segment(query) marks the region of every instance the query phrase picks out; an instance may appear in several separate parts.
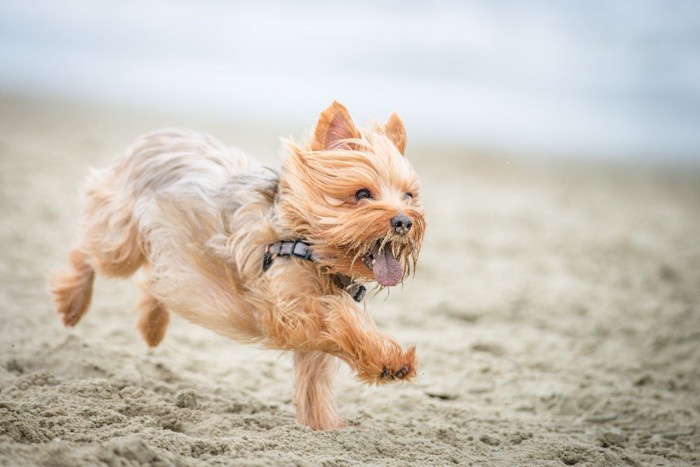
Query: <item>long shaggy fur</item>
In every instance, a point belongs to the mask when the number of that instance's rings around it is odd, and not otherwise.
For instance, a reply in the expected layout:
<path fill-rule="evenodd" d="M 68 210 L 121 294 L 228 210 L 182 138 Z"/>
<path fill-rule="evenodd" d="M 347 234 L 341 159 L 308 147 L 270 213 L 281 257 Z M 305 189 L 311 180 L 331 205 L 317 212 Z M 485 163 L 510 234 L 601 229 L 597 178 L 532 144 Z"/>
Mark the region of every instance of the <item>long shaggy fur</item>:
<path fill-rule="evenodd" d="M 404 277 L 414 268 L 426 228 L 417 177 L 405 155 L 405 129 L 396 113 L 385 124 L 366 129 L 356 129 L 346 108 L 335 101 L 321 116 L 312 136 L 300 146 L 288 141 L 280 175 L 259 165 L 256 161 L 210 137 L 190 131 L 160 130 L 141 137 L 118 164 L 93 174 L 86 188 L 81 237 L 69 254 L 70 267 L 51 275 L 51 286 L 57 309 L 67 327 L 76 325 L 89 307 L 95 273 L 125 278 L 140 269 L 145 277 L 137 326 L 149 346 L 157 346 L 164 338 L 170 313 L 176 313 L 193 322 L 235 339 L 259 343 L 270 348 L 294 351 L 296 375 L 295 400 L 299 422 L 318 430 L 342 426 L 331 391 L 338 358 L 346 362 L 363 382 L 376 383 L 411 379 L 416 373 L 417 360 L 414 347 L 404 351 L 395 340 L 379 331 L 364 306 L 356 304 L 337 279 L 340 274 L 362 284 L 376 279 L 366 255 L 389 250 L 403 268 Z M 262 258 L 266 245 L 281 240 L 303 239 L 312 244 L 315 262 L 280 257 L 266 273 L 261 270 Z M 413 226 L 407 233 L 392 228 L 392 219 L 399 214 L 409 217 Z M 368 199 L 359 199 L 354 195 L 363 188 L 373 195 Z"/>

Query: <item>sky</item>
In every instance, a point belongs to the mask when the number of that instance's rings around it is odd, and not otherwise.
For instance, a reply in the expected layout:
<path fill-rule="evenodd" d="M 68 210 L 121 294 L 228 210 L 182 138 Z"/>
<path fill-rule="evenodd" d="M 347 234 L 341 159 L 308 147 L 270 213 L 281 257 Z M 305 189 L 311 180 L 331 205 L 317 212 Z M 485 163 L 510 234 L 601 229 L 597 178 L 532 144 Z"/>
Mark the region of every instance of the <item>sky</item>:
<path fill-rule="evenodd" d="M 555 0 L 404 1 L 298 2 L 288 1 L 162 0 L 3 0 L 0 4 L 0 90 L 69 98 L 92 102 L 125 104 L 144 109 L 188 112 L 241 120 L 308 126 L 331 101 L 340 100 L 359 122 L 398 111 L 405 121 L 411 139 L 457 143 L 517 153 L 545 153 L 625 160 L 648 160 L 700 164 L 700 2 L 640 0 L 559 1 Z"/>

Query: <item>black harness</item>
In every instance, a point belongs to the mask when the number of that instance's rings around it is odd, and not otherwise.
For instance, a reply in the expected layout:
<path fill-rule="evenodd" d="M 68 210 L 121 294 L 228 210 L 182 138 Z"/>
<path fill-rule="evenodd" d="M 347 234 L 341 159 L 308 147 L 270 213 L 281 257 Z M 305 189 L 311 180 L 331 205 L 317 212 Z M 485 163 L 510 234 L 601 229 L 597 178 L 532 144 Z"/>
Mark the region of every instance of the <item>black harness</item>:
<path fill-rule="evenodd" d="M 263 257 L 262 271 L 265 272 L 270 268 L 277 257 L 291 256 L 297 258 L 310 261 L 316 261 L 310 244 L 300 240 L 293 240 L 289 241 L 280 241 L 267 245 Z M 336 275 L 335 280 L 337 285 L 347 291 L 356 302 L 361 302 L 364 298 L 367 290 L 364 286 L 352 281 L 350 277 L 343 275 Z"/>

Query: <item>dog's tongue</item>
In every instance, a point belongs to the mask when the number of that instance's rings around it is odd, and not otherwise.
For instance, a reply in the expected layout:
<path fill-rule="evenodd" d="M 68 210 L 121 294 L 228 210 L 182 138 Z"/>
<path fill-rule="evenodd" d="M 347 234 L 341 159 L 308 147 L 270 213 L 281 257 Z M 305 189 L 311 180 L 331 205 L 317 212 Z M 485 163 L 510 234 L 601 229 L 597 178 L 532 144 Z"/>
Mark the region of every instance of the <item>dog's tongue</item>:
<path fill-rule="evenodd" d="M 376 262 L 373 265 L 372 270 L 378 283 L 383 286 L 395 286 L 400 282 L 404 274 L 404 269 L 400 261 L 395 258 L 391 251 L 391 248 L 384 248 L 382 252 L 379 251 L 379 247 L 375 246 L 371 252 Z"/>

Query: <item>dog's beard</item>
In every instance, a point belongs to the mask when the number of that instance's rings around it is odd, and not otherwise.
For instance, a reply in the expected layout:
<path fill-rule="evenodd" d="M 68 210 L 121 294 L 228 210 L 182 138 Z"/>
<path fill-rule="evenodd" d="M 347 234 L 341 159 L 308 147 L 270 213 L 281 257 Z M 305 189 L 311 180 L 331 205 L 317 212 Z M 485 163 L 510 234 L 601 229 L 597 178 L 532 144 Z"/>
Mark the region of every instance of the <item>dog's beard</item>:
<path fill-rule="evenodd" d="M 392 229 L 381 228 L 377 226 L 389 224 L 389 215 L 373 212 L 363 216 L 354 211 L 346 216 L 335 218 L 328 222 L 332 227 L 320 231 L 315 235 L 307 235 L 308 240 L 312 243 L 320 261 L 327 270 L 363 281 L 376 281 L 380 287 L 396 286 L 414 272 L 423 238 L 424 222 L 421 213 L 417 210 L 411 213 L 413 228 L 408 232 L 401 234 Z"/>

